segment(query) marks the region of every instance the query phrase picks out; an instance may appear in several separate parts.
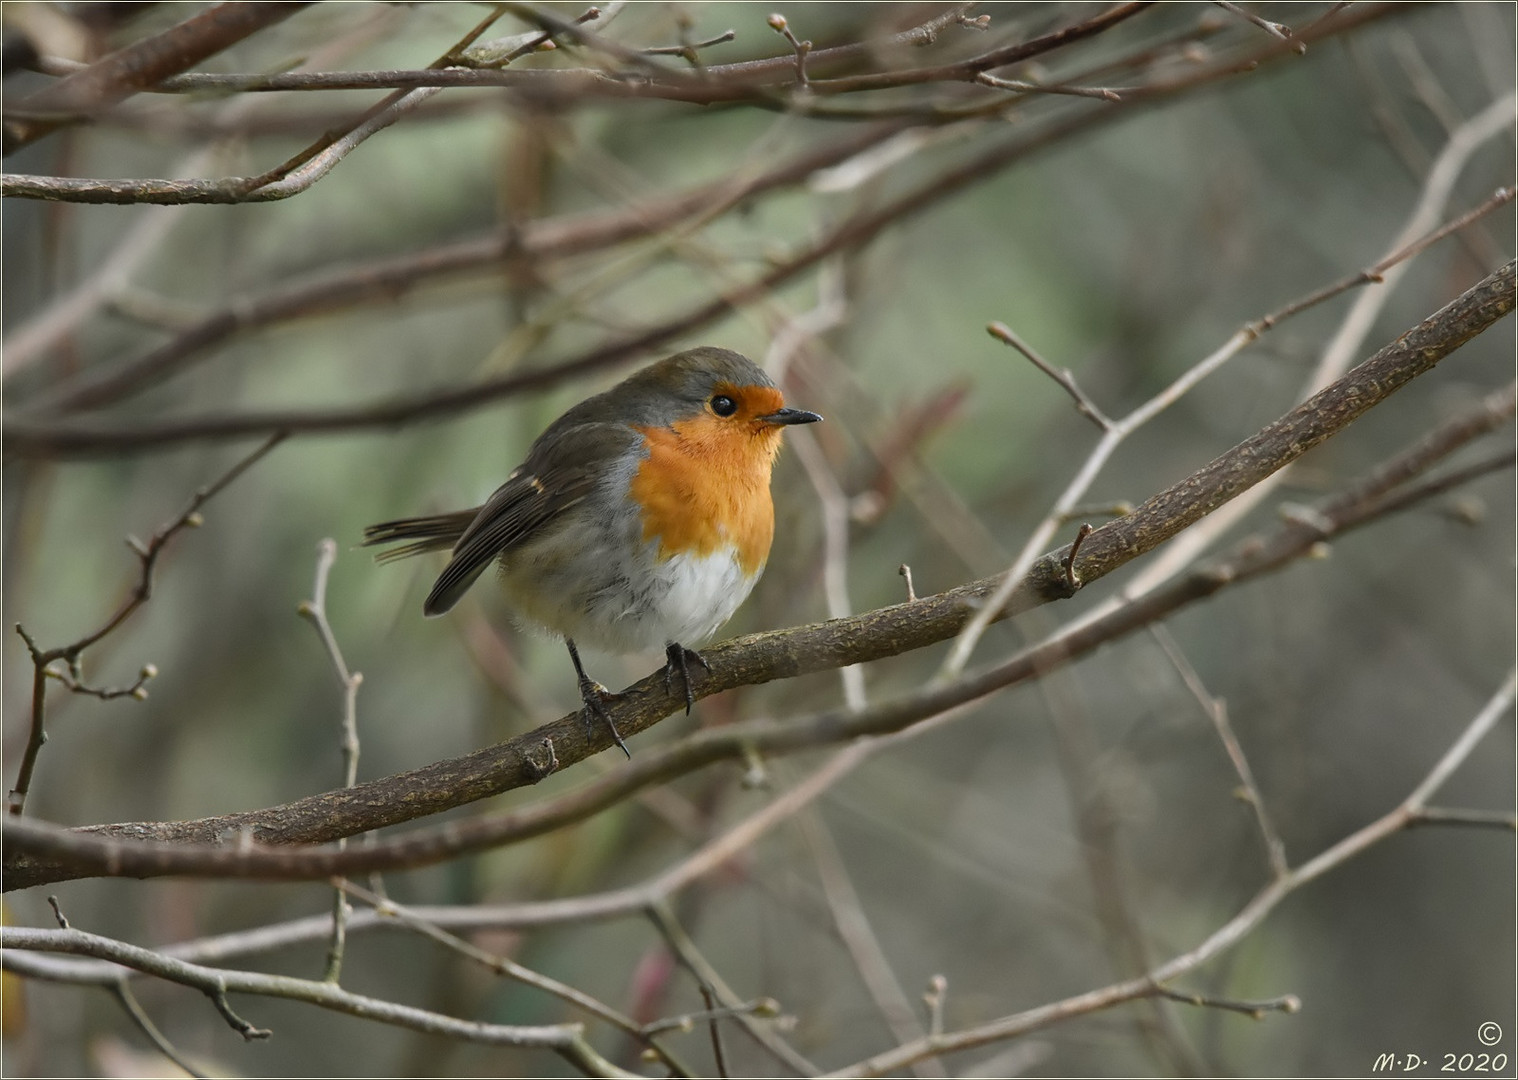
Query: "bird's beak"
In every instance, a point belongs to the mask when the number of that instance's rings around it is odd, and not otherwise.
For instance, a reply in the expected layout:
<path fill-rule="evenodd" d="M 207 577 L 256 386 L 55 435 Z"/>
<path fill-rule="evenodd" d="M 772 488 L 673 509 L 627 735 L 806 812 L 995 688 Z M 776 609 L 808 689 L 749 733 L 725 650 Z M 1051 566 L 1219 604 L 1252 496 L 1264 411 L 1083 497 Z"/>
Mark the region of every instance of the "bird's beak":
<path fill-rule="evenodd" d="M 791 408 L 783 408 L 773 413 L 758 417 L 761 422 L 776 425 L 790 425 L 814 423 L 824 420 L 821 415 L 809 411 Z"/>

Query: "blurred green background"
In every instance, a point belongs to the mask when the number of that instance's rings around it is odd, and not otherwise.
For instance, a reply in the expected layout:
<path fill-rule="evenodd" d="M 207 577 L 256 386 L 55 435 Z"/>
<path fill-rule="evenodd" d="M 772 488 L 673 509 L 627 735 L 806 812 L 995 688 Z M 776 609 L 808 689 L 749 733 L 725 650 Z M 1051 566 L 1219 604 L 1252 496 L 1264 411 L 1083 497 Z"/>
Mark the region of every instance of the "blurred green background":
<path fill-rule="evenodd" d="M 788 398 L 829 418 L 814 435 L 852 506 L 846 583 L 856 612 L 901 599 L 903 562 L 923 595 L 1005 567 L 1097 438 L 1054 383 L 984 331 L 1002 320 L 1115 415 L 1138 405 L 1252 319 L 1375 261 L 1396 237 L 1449 130 L 1513 89 L 1511 4 L 1410 7 L 1251 73 L 1119 115 L 898 222 L 838 264 L 848 313 L 793 360 Z M 339 541 L 327 609 L 349 664 L 359 671 L 363 779 L 465 753 L 566 713 L 578 700 L 561 645 L 516 628 L 498 596 L 479 588 L 446 620 L 419 615 L 437 559 L 377 567 L 356 545 L 367 522 L 479 503 L 557 412 L 629 371 L 630 364 L 430 423 L 291 439 L 204 509 L 205 525 L 174 540 L 148 606 L 84 660 L 93 683 L 129 684 L 145 661 L 160 669 L 145 703 L 51 694 L 47 745 L 28 812 L 69 824 L 189 818 L 272 805 L 339 785 L 340 688 L 297 604 L 310 596 L 318 540 Z M 946 1024 L 957 1029 L 1116 980 L 1136 939 L 1152 963 L 1190 948 L 1234 914 L 1267 880 L 1255 823 L 1212 726 L 1153 638 L 1143 632 L 871 761 L 817 804 L 893 970 L 914 1001 L 934 973 L 948 978 Z M 487 233 L 509 222 L 625 206 L 766 165 L 854 129 L 768 110 L 625 101 L 534 108 L 497 91 L 452 91 L 364 144 L 307 193 L 273 204 L 170 209 L 4 201 L 4 312 L 7 337 L 84 280 L 149 213 L 174 217 L 116 302 L 5 384 L 11 410 L 72 373 L 142 353 L 169 336 L 129 312 L 192 318 L 345 265 Z M 1183 612 L 1167 628 L 1231 716 L 1293 863 L 1309 858 L 1402 800 L 1491 694 L 1513 658 L 1513 482 L 1504 472 L 1335 543 L 1328 560 L 1307 562 Z M 1478 1024 L 1514 1018 L 1514 846 L 1509 832 L 1447 828 L 1399 834 L 1292 897 L 1239 946 L 1186 981 L 1187 989 L 1236 999 L 1298 994 L 1303 1011 L 1258 1021 L 1216 1010 L 1130 1005 L 947 1061 L 955 1074 L 1366 1074 L 1379 1053 L 1475 1051 Z M 121 421 L 268 408 L 356 405 L 543 365 L 669 316 L 1026 125 L 1099 102 L 1039 99 L 1011 118 L 930 130 L 918 151 L 846 191 L 783 188 L 691 230 L 506 274 L 485 271 L 229 339 L 199 363 L 109 410 Z M 125 535 L 145 536 L 254 444 L 244 439 L 58 461 L 7 456 L 4 474 L 4 609 L 44 646 L 74 640 L 103 620 L 135 577 Z M 838 937 L 803 829 L 789 823 L 681 898 L 684 923 L 740 996 L 771 995 L 797 1023 L 789 1038 L 822 1067 L 837 1067 L 894 1044 Z M 386 881 L 399 901 L 462 904 L 567 896 L 643 880 L 771 797 L 722 765 L 669 786 L 685 818 L 636 802 L 540 840 Z M 450 1043 L 280 1001 L 242 998 L 239 1009 L 276 1038 L 245 1046 L 195 992 L 141 980 L 141 1001 L 183 1051 L 241 1075 L 558 1075 L 557 1058 Z M 1138 503 L 1288 410 L 1354 294 L 1285 323 L 1125 444 L 1090 496 Z M 51 926 L 44 895 L 54 891 L 74 925 L 151 946 L 328 910 L 327 886 L 92 879 L 9 896 L 16 922 Z M 1508 319 L 1309 457 L 1237 534 L 1354 478 L 1512 376 L 1514 328 Z M 484 6 L 320 4 L 206 62 L 203 70 L 270 71 L 328 49 L 327 69 L 422 68 L 484 15 Z M 467 1017 L 523 1024 L 575 1018 L 562 1004 L 489 976 L 417 937 L 356 935 L 343 981 L 351 989 Z M 62 132 L 6 159 L 9 172 L 169 177 L 206 141 L 171 118 L 225 116 L 227 101 L 157 97 L 119 119 Z M 26 1025 L 6 1042 L 8 1075 L 101 1075 L 114 1048 L 145 1044 L 108 994 L 30 982 Z M 774 479 L 779 527 L 767 575 L 726 632 L 740 633 L 824 619 L 820 501 L 792 449 Z M 632 918 L 480 940 L 623 1009 L 635 1007 L 638 971 L 663 949 L 647 921 Z M 1358 352 L 1366 356 L 1512 256 L 1510 208 L 1418 258 Z M 785 52 L 759 4 L 631 4 L 602 32 L 635 47 L 737 30 L 735 41 L 702 52 L 709 64 Z M 251 111 L 269 129 L 219 141 L 196 175 L 249 175 L 270 167 L 376 93 L 262 95 Z M 1046 62 L 1072 75 L 1217 22 L 1201 49 L 1247 48 L 1265 33 L 1206 5 L 1170 5 Z M 633 740 L 633 749 L 732 718 L 800 715 L 842 700 L 836 672 L 721 695 Z M 764 358 L 781 316 L 816 304 L 815 273 L 675 344 L 716 344 Z M 933 9 L 910 5 L 796 4 L 781 9 L 820 48 L 922 21 Z M 1507 718 L 1453 779 L 1439 803 L 1501 810 L 1513 806 L 1513 723 Z M 950 27 L 937 47 L 954 56 L 1094 14 L 1097 5 L 984 5 L 991 32 Z M 991 631 L 977 656 L 986 662 L 1115 592 L 1142 562 L 1058 607 Z M 1513 178 L 1511 131 L 1476 152 L 1441 217 L 1464 211 Z M 14 633 L 4 650 L 7 787 L 26 739 L 31 664 Z M 943 658 L 936 648 L 867 667 L 872 701 L 918 686 Z M 660 658 L 587 655 L 591 672 L 614 689 L 652 671 Z M 247 961 L 259 969 L 320 977 L 323 947 L 318 943 Z M 569 790 L 616 762 L 606 755 L 484 809 Z M 124 43 L 185 17 L 181 5 L 157 5 L 114 33 Z M 701 1008 L 695 986 L 675 974 L 654 1013 Z M 774 1062 L 734 1035 L 733 1072 L 763 1076 Z M 1301 25 L 1329 4 L 1253 6 L 1252 11 Z M 820 754 L 768 763 L 777 787 L 799 779 Z M 1102 911 L 1124 910 L 1136 937 L 1114 943 Z M 1089 855 L 1117 876 L 1117 890 L 1092 882 Z M 614 1059 L 629 1048 L 596 1028 L 591 1039 Z M 585 62 L 568 49 L 527 64 Z M 676 1044 L 702 1061 L 705 1033 Z"/>

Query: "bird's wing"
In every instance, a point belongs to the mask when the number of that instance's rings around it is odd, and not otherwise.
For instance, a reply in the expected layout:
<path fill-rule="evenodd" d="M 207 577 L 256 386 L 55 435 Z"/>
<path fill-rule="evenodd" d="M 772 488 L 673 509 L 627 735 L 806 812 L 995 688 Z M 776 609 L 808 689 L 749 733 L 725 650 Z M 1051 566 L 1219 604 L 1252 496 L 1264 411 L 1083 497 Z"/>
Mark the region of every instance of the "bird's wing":
<path fill-rule="evenodd" d="M 538 533 L 542 528 L 587 498 L 609 469 L 626 455 L 641 452 L 643 436 L 624 424 L 590 423 L 565 426 L 555 424 L 535 442 L 526 460 L 486 502 L 456 542 L 450 559 L 424 603 L 426 615 L 439 615 L 449 610 L 497 556 Z"/>

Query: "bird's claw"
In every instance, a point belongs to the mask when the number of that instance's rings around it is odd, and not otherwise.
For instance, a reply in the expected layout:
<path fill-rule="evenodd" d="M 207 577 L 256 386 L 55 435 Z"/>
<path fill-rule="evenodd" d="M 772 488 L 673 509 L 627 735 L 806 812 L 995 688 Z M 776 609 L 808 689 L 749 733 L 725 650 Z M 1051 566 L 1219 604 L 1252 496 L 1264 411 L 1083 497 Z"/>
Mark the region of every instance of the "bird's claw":
<path fill-rule="evenodd" d="M 690 663 L 693 661 L 705 671 L 709 672 L 709 666 L 699 652 L 686 648 L 678 643 L 670 643 L 666 649 L 666 664 L 664 670 L 664 682 L 666 693 L 673 693 L 672 681 L 675 673 L 679 672 L 684 686 L 686 706 L 685 711 L 688 716 L 695 702 L 695 697 L 690 674 Z"/>
<path fill-rule="evenodd" d="M 606 707 L 608 703 L 618 700 L 620 696 L 611 692 L 601 684 L 582 676 L 579 683 L 579 689 L 585 709 L 584 715 L 587 732 L 593 736 L 595 732 L 595 720 L 600 719 L 609 730 L 615 743 L 629 759 L 631 755 Z"/>

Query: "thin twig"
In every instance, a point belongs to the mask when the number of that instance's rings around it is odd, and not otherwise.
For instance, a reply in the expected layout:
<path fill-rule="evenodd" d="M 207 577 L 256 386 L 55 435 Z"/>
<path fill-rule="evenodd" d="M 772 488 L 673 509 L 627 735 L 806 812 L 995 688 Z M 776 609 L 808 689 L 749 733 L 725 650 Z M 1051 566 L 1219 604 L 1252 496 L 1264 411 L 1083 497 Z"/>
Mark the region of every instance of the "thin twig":
<path fill-rule="evenodd" d="M 977 82 L 990 87 L 1022 93 L 1039 93 L 1094 98 L 1115 103 L 1122 102 L 1121 91 L 1110 88 L 1074 86 L 1065 84 L 1044 84 L 993 76 L 986 72 L 980 72 L 976 77 Z"/>
<path fill-rule="evenodd" d="M 1081 546 L 1094 530 L 1090 523 L 1082 523 L 1069 546 L 1068 553 L 1064 561 L 1064 580 L 1067 588 L 1072 594 L 1080 588 L 1083 584 L 1076 570 L 1076 563 Z"/>
<path fill-rule="evenodd" d="M 671 46 L 644 47 L 643 52 L 650 55 L 676 55 L 681 56 L 693 64 L 699 65 L 699 58 L 696 54 L 699 50 L 735 40 L 737 31 L 730 29 L 720 34 L 700 41 L 693 41 Z"/>
<path fill-rule="evenodd" d="M 696 1023 L 746 1014 L 762 1018 L 771 1018 L 779 1014 L 779 1004 L 772 998 L 760 998 L 743 1002 L 732 1008 L 720 1007 L 661 1019 L 644 1024 L 641 1029 L 644 1035 L 656 1034 L 671 1030 L 690 1031 Z"/>
<path fill-rule="evenodd" d="M 813 806 L 800 816 L 800 822 L 836 926 L 861 980 L 892 1035 L 900 1043 L 924 1036 L 926 1032 L 866 914 L 832 835 Z M 950 1075 L 939 1060 L 927 1059 L 914 1064 L 914 1071 L 922 1077 L 945 1077 Z"/>
<path fill-rule="evenodd" d="M 647 82 L 669 79 L 677 82 L 686 77 L 684 73 L 674 72 L 651 60 L 646 53 L 626 46 L 598 32 L 586 28 L 588 23 L 597 19 L 600 14 L 590 15 L 591 9 L 579 18 L 567 19 L 548 9 L 525 3 L 506 3 L 502 7 L 524 21 L 534 23 L 558 37 L 565 37 L 571 43 L 600 54 L 626 66 L 614 74 L 623 77 L 635 75 Z M 622 4 L 612 4 L 612 8 L 620 8 Z M 540 72 L 523 73 L 536 76 Z"/>
<path fill-rule="evenodd" d="M 929 979 L 929 986 L 923 997 L 929 1016 L 928 1031 L 929 1037 L 942 1035 L 944 1028 L 944 1014 L 948 985 L 947 978 L 940 974 L 936 974 Z"/>
<path fill-rule="evenodd" d="M 497 39 L 479 44 L 470 49 L 454 48 L 456 62 L 472 67 L 495 69 L 502 68 L 516 60 L 541 48 L 555 48 L 556 31 L 551 30 L 542 30 L 535 32 L 511 35 L 504 39 Z M 606 13 L 601 8 L 592 6 L 574 19 L 575 26 L 598 20 Z M 609 21 L 624 4 L 614 2 L 608 7 L 614 9 L 605 21 Z"/>
<path fill-rule="evenodd" d="M 162 1032 L 140 1005 L 125 979 L 120 979 L 110 986 L 112 991 L 128 1015 L 157 1049 L 175 1065 L 193 1078 L 204 1078 L 209 1075 L 189 1062 L 184 1056 Z"/>
<path fill-rule="evenodd" d="M 721 1080 L 727 1080 L 730 1076 L 726 1060 L 726 1053 L 720 1027 L 717 1021 L 725 1014 L 730 1015 L 742 1015 L 743 1010 L 726 1010 L 718 1007 L 714 991 L 703 982 L 699 989 L 706 1007 L 704 1011 L 707 1015 L 707 1026 L 711 1043 L 716 1076 Z"/>
<path fill-rule="evenodd" d="M 1512 707 L 1514 698 L 1514 673 L 1510 671 L 1505 681 L 1483 709 L 1424 779 L 1402 804 L 1410 814 L 1421 812 L 1429 800 L 1469 756 L 1471 752 L 1497 721 Z"/>
<path fill-rule="evenodd" d="M 140 607 L 151 598 L 154 572 L 158 558 L 169 541 L 181 531 L 201 525 L 200 508 L 282 441 L 286 433 L 276 432 L 214 482 L 198 490 L 176 518 L 158 528 L 146 545 L 132 537 L 127 541 L 139 559 L 139 576 L 131 594 L 98 629 L 65 646 L 41 649 L 18 623 L 15 629 L 26 644 L 34 666 L 29 737 L 22 758 L 15 787 L 10 791 L 7 808 L 10 814 L 19 816 L 23 811 L 39 755 L 47 737 L 45 729 L 45 697 L 51 664 L 64 661 L 71 684 L 82 684 L 81 657 L 86 650 L 116 630 Z M 145 681 L 157 674 L 157 668 L 146 664 L 141 670 L 138 683 L 129 692 L 135 698 Z M 94 696 L 107 696 L 103 690 Z"/>
<path fill-rule="evenodd" d="M 848 591 L 849 501 L 814 435 L 802 429 L 794 432 L 791 444 L 817 496 L 823 516 L 823 581 L 828 617 L 839 618 L 854 614 Z M 811 310 L 784 320 L 775 333 L 762 366 L 778 378 L 788 367 L 794 355 L 810 341 L 842 323 L 850 311 L 844 291 L 844 272 L 840 260 L 834 259 L 823 265 L 817 305 Z M 861 708 L 867 703 L 863 673 L 857 666 L 845 666 L 839 672 L 846 700 L 851 707 Z"/>
<path fill-rule="evenodd" d="M 348 668 L 326 614 L 326 597 L 328 581 L 337 551 L 336 541 L 328 537 L 319 543 L 312 599 L 301 602 L 297 609 L 299 615 L 309 621 L 317 631 L 343 691 L 344 698 L 341 728 L 340 749 L 343 766 L 343 788 L 351 788 L 356 784 L 360 747 L 357 722 L 357 694 L 363 679 L 362 674 Z M 324 980 L 334 983 L 339 982 L 346 940 L 346 925 L 350 911 L 341 882 L 334 888 L 332 936 L 327 955 Z M 347 837 L 338 840 L 339 851 L 346 847 Z"/>
<path fill-rule="evenodd" d="M 914 602 L 917 598 L 913 582 L 911 566 L 903 562 L 898 568 L 898 574 L 904 579 L 906 588 L 906 597 L 908 602 Z"/>
<path fill-rule="evenodd" d="M 1120 831 L 1121 816 L 1111 789 L 1096 772 L 1104 756 L 1071 669 L 1063 667 L 1038 680 L 1038 690 L 1046 705 L 1079 854 L 1087 878 L 1089 895 L 1115 978 L 1130 978 L 1144 973 L 1155 961 L 1139 919 L 1125 870 Z M 1138 1036 L 1155 1059 L 1155 1071 L 1169 1074 L 1199 1076 L 1214 1072 L 1198 1056 L 1172 1011 L 1156 1000 L 1131 1020 Z M 1043 620 L 1034 617 L 1019 628 L 1025 631 Z"/>
<path fill-rule="evenodd" d="M 1251 806 L 1263 840 L 1272 874 L 1277 878 L 1285 877 L 1289 869 L 1284 844 L 1274 827 L 1247 759 L 1229 721 L 1226 702 L 1210 694 L 1193 666 L 1163 624 L 1155 623 L 1150 626 L 1150 631 L 1189 690 L 1212 721 L 1241 783 L 1245 799 Z"/>
<path fill-rule="evenodd" d="M 804 91 L 809 89 L 809 81 L 806 69 L 806 59 L 813 47 L 811 40 L 800 40 L 790 28 L 786 16 L 776 13 L 768 16 L 767 23 L 771 28 L 784 37 L 793 50 L 795 61 L 795 79 L 797 87 Z"/>
<path fill-rule="evenodd" d="M 303 193 L 326 176 L 358 146 L 440 91 L 441 87 L 421 87 L 407 92 L 387 109 L 356 126 L 354 130 L 274 180 L 266 174 L 208 179 L 90 179 L 10 173 L 0 179 L 0 196 L 95 204 L 158 205 L 263 203 L 283 200 Z"/>
<path fill-rule="evenodd" d="M 227 987 L 224 979 L 215 979 L 210 985 L 203 988 L 207 996 L 226 1022 L 247 1041 L 258 1041 L 270 1038 L 273 1033 L 271 1029 L 260 1028 L 243 1019 L 231 1006 L 227 996 Z"/>
<path fill-rule="evenodd" d="M 67 930 L 71 928 L 70 924 L 62 910 L 60 902 L 57 896 L 53 895 L 49 895 L 46 899 L 53 913 L 55 919 L 60 929 Z"/>
<path fill-rule="evenodd" d="M 1495 210 L 1513 201 L 1516 189 L 1512 186 L 1499 187 L 1487 200 L 1389 254 L 1377 263 L 1296 301 L 1258 320 L 1257 324 L 1262 331 L 1285 319 L 1355 286 L 1386 283 L 1388 270 L 1412 258 L 1439 241 L 1466 228 Z"/>
<path fill-rule="evenodd" d="M 1090 419 L 1100 428 L 1105 431 L 1111 430 L 1113 423 L 1102 411 L 1079 387 L 1069 369 L 1057 369 L 1042 357 L 1003 323 L 994 320 L 986 327 L 989 333 L 1015 349 L 1045 374 L 1049 376 L 1070 395 L 1080 413 Z"/>
<path fill-rule="evenodd" d="M 1168 987 L 1159 987 L 1157 991 L 1159 996 L 1181 1003 L 1242 1013 L 1257 1020 L 1263 1019 L 1265 1014 L 1271 1012 L 1294 1014 L 1301 1010 L 1301 1001 L 1297 996 L 1289 994 L 1274 998 L 1258 1001 L 1244 1001 L 1224 999 L 1176 990 Z"/>
<path fill-rule="evenodd" d="M 1227 0 L 1212 0 L 1215 5 L 1239 17 L 1270 34 L 1279 40 L 1288 41 L 1292 39 L 1291 28 L 1283 24 L 1266 20 Z"/>
<path fill-rule="evenodd" d="M 680 962 L 693 977 L 704 993 L 712 996 L 737 1021 L 741 1028 L 780 1062 L 800 1076 L 815 1076 L 821 1071 L 800 1054 L 775 1032 L 773 1025 L 761 1023 L 741 1007 L 743 1002 L 705 957 L 680 924 L 666 900 L 660 899 L 647 905 L 644 910 Z M 714 1051 L 720 1052 L 721 1044 L 714 1034 Z M 715 1031 L 716 1018 L 709 1021 Z"/>

